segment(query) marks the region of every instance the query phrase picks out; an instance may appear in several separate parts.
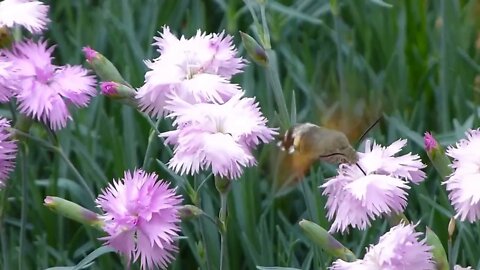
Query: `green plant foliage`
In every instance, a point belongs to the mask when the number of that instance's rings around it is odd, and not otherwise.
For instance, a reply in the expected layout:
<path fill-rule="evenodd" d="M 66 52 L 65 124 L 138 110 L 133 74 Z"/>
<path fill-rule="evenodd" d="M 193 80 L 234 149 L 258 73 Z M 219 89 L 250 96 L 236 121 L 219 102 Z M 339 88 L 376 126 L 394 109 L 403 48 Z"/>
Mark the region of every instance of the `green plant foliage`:
<path fill-rule="evenodd" d="M 57 1 L 49 0 L 51 22 L 45 36 L 50 44 L 56 44 L 55 55 L 57 63 L 84 64 L 81 48 L 88 45 L 105 55 L 133 87 L 141 87 L 146 67 L 143 61 L 158 56 L 151 44 L 163 25 L 168 25 L 174 33 L 192 36 L 199 29 L 209 32 L 225 32 L 234 36 L 236 45 L 243 57 L 249 59 L 241 44 L 240 31 L 249 34 L 268 51 L 269 68 L 257 65 L 251 60 L 244 73 L 233 78 L 249 95 L 256 97 L 272 127 L 279 127 L 291 122 L 310 122 L 345 132 L 354 147 L 364 130 L 380 116 L 384 119 L 367 135 L 382 143 L 390 143 L 400 138 L 409 139 L 407 150 L 419 154 L 427 165 L 427 180 L 409 191 L 409 201 L 405 215 L 422 230 L 427 226 L 436 233 L 451 260 L 462 265 L 480 266 L 480 223 L 457 223 L 457 231 L 449 246 L 447 227 L 453 212 L 445 197 L 445 188 L 423 149 L 422 135 L 431 130 L 445 148 L 462 137 L 465 129 L 479 127 L 480 75 L 480 2 L 475 0 L 402 1 L 256 0 L 93 0 Z M 33 124 L 30 133 L 57 148 L 50 148 L 31 140 L 26 140 L 27 154 L 12 175 L 4 197 L 5 209 L 0 235 L 0 269 L 68 269 L 124 269 L 123 259 L 106 248 L 101 248 L 101 232 L 56 215 L 42 204 L 46 195 L 62 197 L 94 211 L 99 211 L 76 173 L 66 160 L 70 161 L 95 195 L 112 180 L 120 178 L 124 171 L 142 167 L 148 171 L 154 171 L 177 186 L 186 204 L 198 205 L 209 217 L 217 217 L 220 204 L 213 177 L 206 172 L 194 177 L 177 176 L 165 166 L 173 152 L 156 135 L 155 130 L 164 131 L 171 129 L 170 120 L 153 121 L 132 108 L 99 95 L 86 108 L 75 110 L 69 126 L 52 136 L 41 124 Z M 304 179 L 281 194 L 273 194 L 273 183 L 286 175 L 278 174 L 278 149 L 273 142 L 257 150 L 258 166 L 247 170 L 242 177 L 233 183 L 228 199 L 228 215 L 226 221 L 227 269 L 327 269 L 333 259 L 303 235 L 298 222 L 305 218 L 328 229 L 324 197 L 319 186 L 336 172 L 331 165 L 314 163 Z M 199 217 L 182 223 L 182 237 L 179 241 L 179 253 L 169 269 L 219 269 L 220 239 L 216 224 L 207 218 Z M 388 229 L 388 222 L 379 220 L 365 231 L 352 230 L 346 235 L 334 234 L 335 238 L 358 257 Z M 267 32 L 261 22 L 260 3 L 264 3 Z M 10 106 L 2 105 L 0 113 L 11 118 Z M 276 78 L 282 87 L 271 91 Z M 335 14 L 329 2 L 335 2 Z"/>

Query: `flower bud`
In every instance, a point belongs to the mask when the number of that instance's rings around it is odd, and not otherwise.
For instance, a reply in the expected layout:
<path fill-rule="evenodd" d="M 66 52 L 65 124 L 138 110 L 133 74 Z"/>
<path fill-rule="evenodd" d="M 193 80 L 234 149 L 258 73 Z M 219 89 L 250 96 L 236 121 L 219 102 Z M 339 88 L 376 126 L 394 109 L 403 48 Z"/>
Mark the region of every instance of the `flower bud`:
<path fill-rule="evenodd" d="M 448 227 L 448 238 L 451 240 L 455 231 L 456 227 L 455 219 L 456 218 L 452 217 L 449 222 Z"/>
<path fill-rule="evenodd" d="M 447 258 L 446 253 L 440 240 L 436 234 L 428 227 L 426 229 L 426 241 L 428 245 L 432 247 L 433 260 L 435 261 L 436 269 L 439 270 L 449 270 L 449 264 Z"/>
<path fill-rule="evenodd" d="M 130 87 L 116 82 L 111 81 L 109 82 L 101 82 L 100 85 L 101 93 L 106 96 L 114 98 L 132 98 L 132 100 L 135 96 L 135 90 Z"/>
<path fill-rule="evenodd" d="M 231 187 L 231 180 L 221 177 L 215 177 L 215 186 L 217 190 L 220 194 L 227 194 L 229 191 Z"/>
<path fill-rule="evenodd" d="M 450 165 L 451 163 L 449 158 L 447 157 L 443 148 L 434 138 L 430 132 L 426 132 L 424 136 L 425 149 L 429 158 L 437 171 L 444 181 L 452 172 Z"/>
<path fill-rule="evenodd" d="M 101 54 L 91 48 L 87 46 L 82 49 L 85 55 L 87 62 L 99 77 L 104 81 L 113 81 L 125 85 L 130 86 L 129 82 L 126 82 L 118 70 L 114 65 L 114 64 Z"/>
<path fill-rule="evenodd" d="M 203 213 L 203 211 L 199 208 L 193 205 L 184 205 L 179 208 L 179 214 L 182 220 L 188 220 L 202 215 Z"/>
<path fill-rule="evenodd" d="M 101 93 L 106 96 L 136 108 L 138 107 L 138 103 L 136 99 L 135 98 L 136 91 L 130 87 L 116 82 L 111 81 L 109 82 L 101 82 L 100 85 Z"/>
<path fill-rule="evenodd" d="M 101 228 L 102 221 L 99 217 L 99 215 L 77 204 L 59 197 L 47 196 L 44 200 L 44 205 L 54 212 L 61 215 L 65 217 L 76 221 L 83 224 L 89 225 L 94 227 Z"/>
<path fill-rule="evenodd" d="M 245 33 L 240 31 L 240 33 L 243 45 L 246 50 L 247 54 L 258 64 L 262 66 L 267 66 L 268 61 L 268 57 L 266 53 L 264 48 L 252 37 L 249 35 Z"/>
<path fill-rule="evenodd" d="M 319 246 L 324 250 L 330 255 L 348 262 L 355 261 L 356 258 L 352 251 L 351 251 L 345 247 L 333 237 L 322 227 L 310 221 L 306 220 L 302 220 L 298 223 L 309 239 Z"/>

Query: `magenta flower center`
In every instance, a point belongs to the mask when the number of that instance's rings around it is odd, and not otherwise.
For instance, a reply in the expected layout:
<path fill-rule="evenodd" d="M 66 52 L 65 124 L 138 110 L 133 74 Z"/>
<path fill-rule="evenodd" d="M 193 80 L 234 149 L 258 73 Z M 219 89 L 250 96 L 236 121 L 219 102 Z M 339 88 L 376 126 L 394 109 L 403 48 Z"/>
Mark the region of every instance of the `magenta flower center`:
<path fill-rule="evenodd" d="M 35 67 L 35 69 L 36 79 L 40 82 L 44 84 L 48 84 L 53 76 L 54 70 L 53 68 L 49 67 L 39 68 L 41 67 Z"/>

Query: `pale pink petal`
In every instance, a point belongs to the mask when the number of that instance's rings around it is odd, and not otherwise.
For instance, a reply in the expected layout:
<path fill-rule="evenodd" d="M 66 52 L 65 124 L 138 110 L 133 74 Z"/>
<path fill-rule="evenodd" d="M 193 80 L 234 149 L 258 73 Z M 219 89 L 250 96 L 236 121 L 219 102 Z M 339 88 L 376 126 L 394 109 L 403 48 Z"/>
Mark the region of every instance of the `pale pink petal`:
<path fill-rule="evenodd" d="M 0 190 L 4 187 L 8 178 L 10 174 L 15 168 L 15 160 L 17 152 L 17 147 L 16 142 L 13 138 L 13 135 L 9 129 L 10 125 L 9 121 L 4 118 L 0 117 Z"/>
<path fill-rule="evenodd" d="M 41 2 L 40 1 L 18 0 L 5 0 L 0 3 L 0 27 L 4 26 L 12 28 L 15 25 L 19 25 L 24 27 L 29 31 L 33 33 L 38 33 L 44 30 L 49 21 L 48 14 L 49 7 Z"/>
<path fill-rule="evenodd" d="M 449 147 L 446 154 L 454 159 L 452 163 L 453 172 L 444 183 L 449 194 L 448 195 L 456 213 L 455 217 L 463 221 L 467 220 L 473 222 L 480 219 L 480 189 L 479 181 L 480 173 L 479 169 L 480 159 L 480 135 L 480 129 L 475 130 L 470 130 L 466 132 L 466 139 L 462 139 L 457 143 L 455 147 Z"/>
<path fill-rule="evenodd" d="M 79 66 L 73 66 L 67 65 L 62 68 L 57 70 L 52 83 L 52 87 L 55 87 L 59 95 L 65 98 L 72 103 L 78 106 L 86 106 L 90 100 L 90 98 L 96 94 L 95 81 L 94 76 L 88 75 L 86 70 Z"/>

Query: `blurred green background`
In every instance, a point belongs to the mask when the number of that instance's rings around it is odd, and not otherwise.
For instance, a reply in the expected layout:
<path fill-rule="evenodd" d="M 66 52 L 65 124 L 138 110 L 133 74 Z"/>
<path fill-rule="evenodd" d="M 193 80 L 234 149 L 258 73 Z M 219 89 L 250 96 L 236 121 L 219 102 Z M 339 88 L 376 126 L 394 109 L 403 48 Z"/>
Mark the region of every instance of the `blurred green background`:
<path fill-rule="evenodd" d="M 369 135 L 385 145 L 403 137 L 409 139 L 408 150 L 420 154 L 427 166 L 428 180 L 410 190 L 406 215 L 423 231 L 426 225 L 438 234 L 447 249 L 447 225 L 452 213 L 451 207 L 441 199 L 445 194 L 440 178 L 432 168 L 423 150 L 423 133 L 431 130 L 444 145 L 453 144 L 469 128 L 478 127 L 480 88 L 480 0 L 422 0 L 389 1 L 391 8 L 379 1 L 361 0 L 330 1 L 320 0 L 248 0 L 255 14 L 260 17 L 259 2 L 265 2 L 272 47 L 278 59 L 278 69 L 288 110 L 296 112 L 296 121 L 314 123 L 344 131 L 354 146 L 363 132 L 377 117 L 384 117 Z M 81 47 L 89 45 L 109 58 L 133 86 L 141 87 L 146 69 L 143 60 L 159 56 L 150 43 L 163 25 L 168 25 L 175 33 L 190 37 L 199 29 L 209 32 L 225 31 L 233 36 L 242 56 L 249 59 L 241 46 L 239 30 L 258 38 L 251 13 L 243 0 L 91 0 L 57 1 L 48 1 L 52 23 L 45 35 L 50 45 L 56 44 L 56 63 L 84 64 Z M 258 150 L 259 167 L 246 170 L 242 178 L 235 182 L 229 198 L 228 237 L 228 269 L 254 269 L 258 266 L 287 266 L 305 269 L 326 269 L 332 260 L 306 238 L 297 225 L 304 217 L 328 228 L 324 207 L 325 200 L 318 186 L 335 173 L 335 166 L 314 163 L 304 179 L 273 200 L 271 196 L 272 183 L 287 178 L 286 172 L 276 170 L 280 155 L 273 143 Z M 8 269 L 44 269 L 49 267 L 74 265 L 102 244 L 97 240 L 102 234 L 54 214 L 42 205 L 45 194 L 64 197 L 93 210 L 94 206 L 72 170 L 59 155 L 30 141 L 24 170 L 17 169 L 11 177 L 1 238 L 0 268 Z M 63 152 L 97 193 L 112 179 L 121 177 L 124 170 L 141 167 L 156 172 L 180 186 L 179 191 L 183 193 L 182 178 L 171 174 L 164 166 L 172 154 L 151 131 L 153 122 L 131 108 L 99 96 L 85 109 L 77 110 L 67 128 L 52 136 L 40 124 L 33 127 L 31 134 L 59 144 Z M 182 223 L 182 234 L 188 238 L 179 240 L 180 252 L 170 269 L 218 269 L 219 239 L 215 226 L 203 217 Z M 256 96 L 271 126 L 279 126 L 276 103 L 265 78 L 265 70 L 251 61 L 244 73 L 233 78 L 251 96 Z M 455 236 L 448 250 L 452 262 L 480 267 L 480 225 L 458 222 Z M 375 243 L 389 225 L 379 219 L 366 231 L 354 230 L 338 239 L 362 257 L 366 246 Z M 201 207 L 212 216 L 217 216 L 219 201 L 211 178 L 199 193 Z M 121 259 L 112 252 L 99 258 L 87 269 L 122 269 Z M 156 159 L 144 159 L 149 137 Z M 196 187 L 210 174 L 186 178 Z M 170 130 L 170 123 L 164 120 L 159 123 L 159 131 Z M 3 106 L 1 113 L 11 117 L 9 106 Z M 22 184 L 20 171 L 25 171 L 28 182 Z M 289 170 L 288 159 L 281 168 Z M 334 13 L 330 2 L 337 2 Z M 184 203 L 192 203 L 186 195 Z"/>

